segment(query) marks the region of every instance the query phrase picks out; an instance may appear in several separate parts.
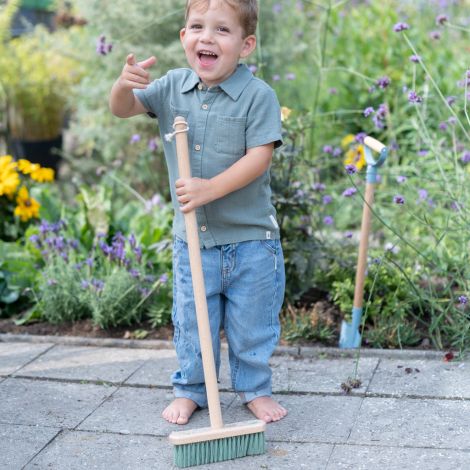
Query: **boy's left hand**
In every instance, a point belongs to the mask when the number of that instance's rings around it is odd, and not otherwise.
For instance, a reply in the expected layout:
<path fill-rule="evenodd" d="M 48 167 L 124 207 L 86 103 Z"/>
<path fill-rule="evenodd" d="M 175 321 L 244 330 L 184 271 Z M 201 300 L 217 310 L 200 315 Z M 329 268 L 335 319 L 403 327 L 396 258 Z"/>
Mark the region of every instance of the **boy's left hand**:
<path fill-rule="evenodd" d="M 187 213 L 195 209 L 212 201 L 213 200 L 212 191 L 212 186 L 210 180 L 198 178 L 194 177 L 195 178 L 180 178 L 176 180 L 175 185 L 181 212 Z"/>

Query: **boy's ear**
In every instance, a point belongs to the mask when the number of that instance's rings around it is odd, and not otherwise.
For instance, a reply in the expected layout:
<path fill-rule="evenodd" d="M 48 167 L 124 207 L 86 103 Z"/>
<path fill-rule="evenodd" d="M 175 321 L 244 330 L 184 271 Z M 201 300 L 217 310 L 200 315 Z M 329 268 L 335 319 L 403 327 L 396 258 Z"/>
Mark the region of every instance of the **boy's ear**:
<path fill-rule="evenodd" d="M 183 42 L 183 41 L 185 34 L 186 30 L 187 29 L 183 28 L 180 30 L 180 34 L 179 32 L 181 42 Z"/>
<path fill-rule="evenodd" d="M 240 58 L 245 58 L 249 56 L 254 50 L 256 47 L 256 36 L 254 35 L 248 35 L 244 40 L 244 44 L 240 53 Z"/>

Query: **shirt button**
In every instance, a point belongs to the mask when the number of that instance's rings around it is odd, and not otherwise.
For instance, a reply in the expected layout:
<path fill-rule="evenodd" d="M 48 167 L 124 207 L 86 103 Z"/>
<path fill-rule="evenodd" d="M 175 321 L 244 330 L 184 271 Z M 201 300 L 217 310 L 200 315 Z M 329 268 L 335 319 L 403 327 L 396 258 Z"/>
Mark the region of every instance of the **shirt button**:
<path fill-rule="evenodd" d="M 208 229 L 207 228 L 205 225 L 202 225 L 200 228 L 201 231 L 204 232 Z"/>
<path fill-rule="evenodd" d="M 208 109 L 208 105 L 207 104 L 203 104 L 202 107 L 202 109 L 207 110 Z"/>
<path fill-rule="evenodd" d="M 197 145 L 194 146 L 196 147 L 194 147 L 196 151 L 198 151 L 202 148 L 201 147 L 198 143 Z"/>
<path fill-rule="evenodd" d="M 197 87 L 199 89 L 197 90 L 202 90 L 203 88 L 203 86 L 200 82 Z"/>

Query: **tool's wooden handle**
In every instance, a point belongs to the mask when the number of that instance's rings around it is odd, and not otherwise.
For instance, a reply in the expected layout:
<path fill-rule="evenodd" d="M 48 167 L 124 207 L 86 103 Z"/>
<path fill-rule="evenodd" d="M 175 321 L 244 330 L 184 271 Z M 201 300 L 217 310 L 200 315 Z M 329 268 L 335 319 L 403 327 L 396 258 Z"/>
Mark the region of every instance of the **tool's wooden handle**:
<path fill-rule="evenodd" d="M 371 182 L 366 184 L 362 220 L 360 236 L 359 250 L 356 274 L 356 279 L 354 295 L 354 301 L 353 306 L 360 308 L 363 306 L 363 298 L 365 275 L 367 264 L 367 260 L 368 242 L 371 224 L 371 209 L 374 199 L 374 186 Z"/>
<path fill-rule="evenodd" d="M 386 146 L 379 141 L 367 135 L 364 139 L 364 144 L 373 150 L 379 153 L 383 150 Z"/>
<path fill-rule="evenodd" d="M 192 280 L 198 328 L 206 388 L 211 427 L 215 429 L 223 427 L 221 410 L 212 342 L 202 266 L 196 215 L 195 210 L 184 214 Z M 174 122 L 174 126 L 176 133 L 176 145 L 178 161 L 179 176 L 183 178 L 191 178 L 191 173 L 187 137 L 187 123 L 183 117 L 177 116 Z"/>

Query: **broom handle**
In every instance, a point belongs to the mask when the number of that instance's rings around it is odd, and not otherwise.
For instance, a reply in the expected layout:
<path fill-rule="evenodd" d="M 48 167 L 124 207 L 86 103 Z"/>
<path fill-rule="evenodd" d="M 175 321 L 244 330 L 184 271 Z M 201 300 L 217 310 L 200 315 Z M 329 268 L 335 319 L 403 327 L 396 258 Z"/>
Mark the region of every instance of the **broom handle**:
<path fill-rule="evenodd" d="M 209 318 L 202 266 L 197 223 L 196 212 L 192 211 L 184 214 L 194 296 L 199 336 L 208 404 L 211 427 L 215 429 L 223 428 L 223 424 L 216 373 Z M 177 116 L 174 121 L 179 174 L 180 178 L 191 178 L 191 173 L 187 137 L 187 123 L 183 117 Z"/>
<path fill-rule="evenodd" d="M 361 228 L 358 259 L 356 274 L 356 282 L 354 294 L 354 301 L 353 306 L 359 308 L 363 307 L 363 297 L 365 276 L 367 261 L 368 242 L 371 223 L 371 209 L 374 199 L 374 184 L 368 182 L 366 185 Z"/>

